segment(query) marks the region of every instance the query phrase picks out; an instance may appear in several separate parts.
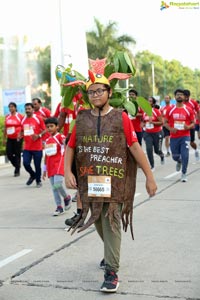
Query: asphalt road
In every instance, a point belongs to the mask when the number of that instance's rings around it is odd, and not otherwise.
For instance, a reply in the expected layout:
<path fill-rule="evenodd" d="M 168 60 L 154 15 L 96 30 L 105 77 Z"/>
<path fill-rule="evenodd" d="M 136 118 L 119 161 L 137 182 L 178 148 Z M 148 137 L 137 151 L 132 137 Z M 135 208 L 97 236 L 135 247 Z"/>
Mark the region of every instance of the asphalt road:
<path fill-rule="evenodd" d="M 131 239 L 130 231 L 123 233 L 121 253 L 121 265 L 119 273 L 120 286 L 116 294 L 108 295 L 102 294 L 99 290 L 103 280 L 103 271 L 97 267 L 103 256 L 103 245 L 93 226 L 81 233 L 72 234 L 65 230 L 64 220 L 73 215 L 73 211 L 76 211 L 76 203 L 72 203 L 72 207 L 64 215 L 57 217 L 51 216 L 55 208 L 49 181 L 47 179 L 41 188 L 36 188 L 34 183 L 29 187 L 25 185 L 29 175 L 22 169 L 21 177 L 13 177 L 13 167 L 9 164 L 0 165 L 0 205 L 1 209 L 0 218 L 0 300 L 45 300 L 82 299 L 93 300 L 106 298 L 121 300 L 137 300 L 178 299 L 193 300 L 200 299 L 200 162 L 195 162 L 194 154 L 191 150 L 188 174 L 188 183 L 180 183 L 180 173 L 175 172 L 175 164 L 170 157 L 166 158 L 166 164 L 161 166 L 159 160 L 156 156 L 156 169 L 154 173 L 158 187 L 158 191 L 155 197 L 149 199 L 145 187 L 145 178 L 142 171 L 138 168 L 137 187 L 134 205 L 134 231 L 135 241 Z M 74 190 L 68 191 L 73 194 Z"/>

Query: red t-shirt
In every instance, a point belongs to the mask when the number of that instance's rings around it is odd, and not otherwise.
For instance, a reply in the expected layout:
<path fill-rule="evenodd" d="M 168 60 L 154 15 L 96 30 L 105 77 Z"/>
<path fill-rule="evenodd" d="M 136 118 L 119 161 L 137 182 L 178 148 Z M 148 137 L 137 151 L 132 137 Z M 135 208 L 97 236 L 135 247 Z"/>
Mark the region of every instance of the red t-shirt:
<path fill-rule="evenodd" d="M 165 117 L 167 110 L 173 107 L 175 105 L 171 104 L 167 104 L 169 105 L 162 106 L 160 109 L 162 116 Z"/>
<path fill-rule="evenodd" d="M 17 112 L 16 113 L 15 115 L 10 114 L 6 115 L 5 120 L 5 124 L 6 134 L 8 138 L 13 139 L 17 139 L 18 136 L 22 129 L 21 122 L 23 118 L 23 116 Z"/>
<path fill-rule="evenodd" d="M 41 108 L 37 111 L 34 111 L 34 114 L 38 116 L 40 116 L 44 119 L 51 117 L 51 112 L 48 108 L 44 107 L 39 107 Z"/>
<path fill-rule="evenodd" d="M 51 117 L 51 111 L 45 107 L 39 107 L 41 108 L 37 111 L 34 111 L 34 114 L 43 118 L 43 120 L 47 119 L 47 118 Z M 43 133 L 42 140 L 43 141 L 45 141 L 50 135 L 47 131 L 44 135 Z"/>
<path fill-rule="evenodd" d="M 142 120 L 142 116 L 144 112 L 139 106 L 138 111 L 139 114 L 140 112 L 141 116 L 136 116 L 134 117 L 130 115 L 129 116 L 130 119 L 132 124 L 135 131 L 136 132 L 142 132 L 143 129 L 142 128 L 141 124 Z"/>
<path fill-rule="evenodd" d="M 56 175 L 60 175 L 64 176 L 64 145 L 66 137 L 63 134 L 57 133 L 53 136 L 51 136 L 46 140 L 45 145 L 45 149 L 44 147 L 46 162 L 48 178 Z"/>
<path fill-rule="evenodd" d="M 195 123 L 197 119 L 198 121 L 197 114 L 198 114 L 200 110 L 200 106 L 199 106 L 198 102 L 193 99 L 190 99 L 187 101 L 183 103 L 188 107 L 194 112 L 195 121 Z"/>
<path fill-rule="evenodd" d="M 144 126 L 144 130 L 149 133 L 153 133 L 158 132 L 162 130 L 162 126 L 160 125 L 156 125 L 149 122 L 150 118 L 145 112 L 143 115 Z M 152 117 L 151 117 L 153 122 L 156 122 L 161 121 L 157 118 L 161 116 L 162 116 L 161 112 L 160 110 L 156 108 L 152 108 Z"/>
<path fill-rule="evenodd" d="M 61 111 L 61 102 L 59 103 L 58 104 L 56 108 L 55 113 L 53 114 L 53 118 L 54 117 L 58 118 Z"/>
<path fill-rule="evenodd" d="M 39 134 L 46 129 L 45 124 L 42 118 L 42 117 L 34 115 L 31 117 L 30 118 L 25 116 L 22 121 L 21 123 L 23 131 L 24 137 L 24 150 L 28 150 L 37 151 L 42 150 L 42 138 L 39 138 L 34 141 L 32 138 L 32 135 L 35 134 Z"/>
<path fill-rule="evenodd" d="M 191 121 L 194 121 L 194 114 L 192 110 L 184 105 L 182 106 L 184 107 L 177 107 L 175 106 L 168 110 L 165 117 L 168 121 L 169 126 L 173 128 L 177 128 L 178 129 L 177 132 L 170 132 L 170 137 L 175 138 L 183 137 L 184 136 L 190 136 L 190 130 L 185 130 L 184 128 L 184 124 L 189 125 L 191 124 Z"/>
<path fill-rule="evenodd" d="M 122 114 L 123 123 L 124 133 L 126 137 L 127 143 L 128 146 L 130 147 L 133 143 L 138 141 L 137 138 L 136 134 L 133 128 L 133 126 L 128 116 L 124 111 Z M 72 148 L 75 148 L 76 146 L 76 124 L 74 127 L 68 143 L 68 146 Z"/>

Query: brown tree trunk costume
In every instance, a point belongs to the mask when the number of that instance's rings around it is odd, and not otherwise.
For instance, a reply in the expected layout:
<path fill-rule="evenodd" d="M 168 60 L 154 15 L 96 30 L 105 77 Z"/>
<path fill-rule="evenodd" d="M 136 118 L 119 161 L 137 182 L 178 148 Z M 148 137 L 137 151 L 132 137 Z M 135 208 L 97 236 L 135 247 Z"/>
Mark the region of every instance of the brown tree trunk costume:
<path fill-rule="evenodd" d="M 112 230 L 114 231 L 114 218 L 122 219 L 123 228 L 126 232 L 129 224 L 130 225 L 131 235 L 134 240 L 132 223 L 133 219 L 133 204 L 136 185 L 136 181 L 137 165 L 135 160 L 128 149 L 122 121 L 122 109 L 112 109 L 108 114 L 101 116 L 100 131 L 100 137 L 97 136 L 97 121 L 98 117 L 91 114 L 91 110 L 84 110 L 79 112 L 76 122 L 76 164 L 78 176 L 78 184 L 82 206 L 82 212 L 79 219 L 76 224 L 73 224 L 73 228 L 72 235 L 76 230 L 80 223 L 86 220 L 89 210 L 92 212 L 86 224 L 77 232 L 83 231 L 96 221 L 97 221 L 101 213 L 104 202 L 109 202 L 109 207 L 106 215 L 109 219 Z M 88 196 L 88 176 L 94 180 L 98 181 L 100 176 L 105 182 L 111 180 L 111 193 L 108 195 L 90 192 L 92 194 Z M 121 216 L 117 208 L 119 203 L 123 203 Z M 101 184 L 99 189 L 105 189 Z M 98 184 L 97 187 L 91 189 L 98 189 Z"/>

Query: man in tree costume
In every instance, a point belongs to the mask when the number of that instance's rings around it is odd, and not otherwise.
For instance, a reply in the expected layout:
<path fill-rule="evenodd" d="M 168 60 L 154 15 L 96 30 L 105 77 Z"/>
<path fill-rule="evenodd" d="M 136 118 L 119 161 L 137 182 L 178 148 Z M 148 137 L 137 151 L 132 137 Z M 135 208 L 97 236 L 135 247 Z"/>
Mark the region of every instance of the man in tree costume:
<path fill-rule="evenodd" d="M 120 74 L 113 74 L 108 78 L 103 75 L 103 71 L 93 65 L 93 69 L 89 71 L 89 79 L 86 83 L 86 91 L 92 108 L 79 111 L 70 139 L 66 148 L 65 157 L 65 181 L 68 188 L 78 188 L 83 208 L 77 223 L 73 225 L 73 229 L 72 233 L 78 229 L 80 233 L 94 223 L 97 231 L 104 244 L 104 258 L 105 268 L 104 281 L 100 289 L 103 292 L 116 292 L 119 285 L 117 273 L 119 269 L 121 238 L 121 221 L 122 219 L 123 228 L 126 232 L 129 224 L 133 238 L 132 220 L 134 192 L 135 194 L 137 164 L 138 162 L 146 177 L 146 189 L 150 196 L 154 196 L 157 188 L 152 173 L 144 152 L 139 144 L 134 130 L 126 112 L 122 109 L 114 108 L 109 104 L 109 100 L 112 95 L 112 91 L 110 81 L 114 78 L 120 79 Z M 77 181 L 71 170 L 74 156 L 75 156 L 78 177 Z M 78 228 L 80 223 L 86 220 L 90 211 L 90 216 L 83 227 Z M 121 77 L 125 80 L 125 73 Z"/>

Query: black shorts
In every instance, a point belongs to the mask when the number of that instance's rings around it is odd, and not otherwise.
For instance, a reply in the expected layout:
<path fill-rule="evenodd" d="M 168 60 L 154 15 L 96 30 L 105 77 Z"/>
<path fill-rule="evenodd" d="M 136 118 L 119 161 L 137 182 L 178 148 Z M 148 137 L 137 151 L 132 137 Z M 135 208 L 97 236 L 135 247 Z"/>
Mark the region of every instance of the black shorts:
<path fill-rule="evenodd" d="M 194 142 L 195 140 L 195 128 L 191 128 L 193 129 L 190 129 L 190 142 Z"/>
<path fill-rule="evenodd" d="M 170 136 L 170 132 L 167 128 L 163 126 L 163 128 L 164 138 L 168 136 Z"/>

